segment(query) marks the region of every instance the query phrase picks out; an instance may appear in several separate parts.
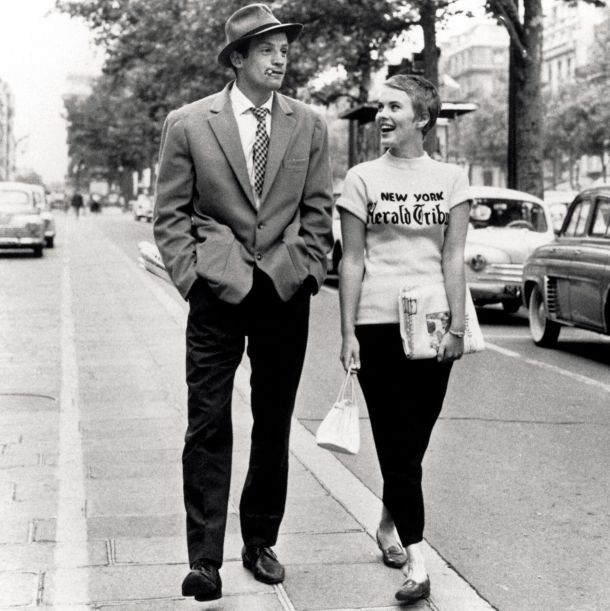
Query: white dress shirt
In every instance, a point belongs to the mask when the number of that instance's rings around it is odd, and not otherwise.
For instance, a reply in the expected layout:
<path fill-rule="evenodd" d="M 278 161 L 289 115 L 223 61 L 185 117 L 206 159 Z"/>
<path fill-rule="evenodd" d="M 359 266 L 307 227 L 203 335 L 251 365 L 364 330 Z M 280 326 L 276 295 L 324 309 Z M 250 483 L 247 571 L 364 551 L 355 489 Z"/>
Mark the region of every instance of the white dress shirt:
<path fill-rule="evenodd" d="M 230 96 L 232 107 L 238 126 L 242 147 L 246 161 L 249 178 L 255 200 L 256 207 L 259 207 L 260 201 L 255 188 L 255 177 L 253 151 L 258 122 L 254 114 L 252 113 L 251 108 L 255 106 L 243 92 L 242 93 L 235 82 L 230 90 Z M 273 91 L 269 98 L 261 107 L 265 107 L 269 110 L 265 120 L 267 133 L 270 138 L 271 132 L 271 114 L 273 99 Z"/>

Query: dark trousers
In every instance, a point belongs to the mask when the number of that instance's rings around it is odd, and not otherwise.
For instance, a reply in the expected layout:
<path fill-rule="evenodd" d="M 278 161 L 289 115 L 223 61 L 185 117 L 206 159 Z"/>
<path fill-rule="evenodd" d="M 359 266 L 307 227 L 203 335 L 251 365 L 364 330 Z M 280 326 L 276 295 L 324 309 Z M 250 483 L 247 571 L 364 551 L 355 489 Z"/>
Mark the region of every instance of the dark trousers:
<path fill-rule="evenodd" d="M 410 360 L 405 357 L 398 324 L 374 324 L 356 326 L 356 335 L 360 345 L 361 368 L 358 377 L 368 409 L 375 444 L 383 479 L 383 502 L 393 519 L 402 542 L 405 546 L 422 541 L 424 528 L 424 504 L 422 486 L 422 463 L 434 425 L 440 413 L 451 371 L 452 363 L 439 363 L 434 359 Z"/>
<path fill-rule="evenodd" d="M 246 545 L 271 546 L 275 544 L 285 505 L 287 487 L 290 425 L 307 342 L 310 292 L 304 285 L 287 303 L 280 299 L 270 279 L 255 269 L 253 289 L 241 304 L 229 304 L 216 297 L 204 280 L 198 280 L 189 294 L 190 309 L 186 332 L 186 370 L 188 390 L 188 423 L 183 454 L 184 499 L 187 517 L 187 540 L 190 563 L 203 558 L 222 565 L 231 472 L 232 448 L 231 402 L 235 372 L 242 358 L 246 337 L 248 341 L 247 353 L 251 363 L 251 403 L 253 418 L 249 467 L 240 502 L 240 518 L 243 540 Z"/>

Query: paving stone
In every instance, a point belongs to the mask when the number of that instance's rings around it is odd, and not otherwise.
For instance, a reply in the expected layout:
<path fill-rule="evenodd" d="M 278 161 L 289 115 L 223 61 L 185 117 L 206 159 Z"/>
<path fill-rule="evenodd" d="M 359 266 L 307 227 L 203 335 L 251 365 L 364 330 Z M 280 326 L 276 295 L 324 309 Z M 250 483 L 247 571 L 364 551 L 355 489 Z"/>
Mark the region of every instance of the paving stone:
<path fill-rule="evenodd" d="M 0 411 L 4 414 L 16 412 L 19 413 L 27 413 L 31 417 L 36 415 L 36 412 L 47 412 L 59 410 L 59 403 L 53 396 L 46 396 L 42 393 L 38 394 L 32 386 L 31 375 L 28 386 L 28 394 L 10 394 L 3 392 L 0 396 Z M 27 362 L 31 362 L 28 358 Z"/>
<path fill-rule="evenodd" d="M 127 538 L 117 539 L 114 543 L 114 561 L 118 564 L 156 564 L 160 563 L 171 564 L 180 564 L 185 562 L 188 557 L 185 532 L 181 536 L 173 537 Z M 241 559 L 242 538 L 239 532 L 226 533 L 224 549 L 224 562 L 237 561 Z M 233 527 L 237 522 L 230 517 Z"/>
<path fill-rule="evenodd" d="M 166 436 L 159 431 L 158 435 L 151 437 L 109 438 L 94 438 L 81 440 L 84 451 L 97 451 L 104 450 L 110 453 L 117 451 L 123 451 L 127 449 L 134 449 L 138 450 L 150 448 L 165 450 L 172 449 L 182 449 L 184 443 L 182 439 L 177 436 Z"/>
<path fill-rule="evenodd" d="M 36 518 L 40 519 L 56 517 L 57 511 L 57 503 L 52 500 L 47 500 L 25 501 L 21 502 L 10 499 L 4 502 L 0 501 L 0 515 L 2 519 L 19 518 L 26 518 L 32 520 Z"/>
<path fill-rule="evenodd" d="M 37 601 L 39 578 L 38 572 L 0 572 L 0 608 L 5 608 L 29 605 L 35 605 Z"/>
<path fill-rule="evenodd" d="M 0 434 L 0 446 L 15 444 L 19 444 L 21 440 L 21 434 L 18 432 L 10 432 L 3 428 L 3 430 Z"/>
<path fill-rule="evenodd" d="M 87 461 L 88 470 L 88 477 L 91 479 L 115 479 L 138 478 L 177 478 L 181 480 L 182 476 L 182 465 L 178 461 L 154 463 L 137 462 L 135 463 L 118 463 L 114 464 L 109 462 L 98 464 L 92 461 Z M 110 481 L 107 485 L 111 486 Z"/>
<path fill-rule="evenodd" d="M 283 611 L 284 608 L 274 593 L 269 594 L 265 593 L 227 596 L 223 591 L 223 597 L 205 608 L 211 611 Z M 192 598 L 187 599 L 175 599 L 169 600 L 165 599 L 149 600 L 127 604 L 111 605 L 102 604 L 96 607 L 96 611 L 168 611 L 188 609 L 202 609 L 202 603 L 198 603 Z"/>
<path fill-rule="evenodd" d="M 46 571 L 53 568 L 55 549 L 55 544 L 51 542 L 34 542 L 23 544 L 0 544 L 0 571 Z M 87 565 L 108 565 L 108 559 L 106 541 L 96 541 L 88 544 Z"/>
<path fill-rule="evenodd" d="M 363 527 L 331 496 L 316 496 L 310 504 L 303 499 L 288 499 L 285 515 L 280 529 L 281 533 L 334 533 L 354 531 L 362 531 Z M 316 508 L 312 512 L 312 502 Z"/>
<path fill-rule="evenodd" d="M 177 495 L 152 498 L 148 495 L 144 497 L 124 496 L 119 496 L 113 495 L 102 499 L 98 498 L 87 503 L 87 516 L 137 516 L 166 515 L 179 513 L 184 507 L 183 498 Z"/>
<path fill-rule="evenodd" d="M 84 433 L 107 431 L 114 433 L 120 431 L 130 431 L 136 434 L 145 431 L 154 431 L 171 429 L 176 427 L 176 418 L 159 417 L 157 418 L 124 418 L 116 419 L 116 418 L 82 422 L 79 429 Z"/>
<path fill-rule="evenodd" d="M 34 450 L 23 450 L 22 448 L 16 449 L 10 445 L 6 450 L 5 453 L 0 455 L 0 470 L 15 467 L 37 466 L 41 461 L 40 453 Z"/>
<path fill-rule="evenodd" d="M 177 409 L 171 399 L 167 399 L 161 404 L 154 402 L 150 399 L 135 403 L 122 404 L 115 399 L 113 402 L 105 405 L 99 403 L 99 398 L 88 398 L 86 401 L 81 403 L 80 416 L 81 421 L 93 421 L 101 419 L 104 420 L 111 418 L 121 419 L 122 418 L 147 418 L 155 415 L 165 415 L 169 416 L 177 413 Z"/>
<path fill-rule="evenodd" d="M 21 516 L 13 518 L 0 519 L 0 544 L 21 543 L 27 543 L 29 540 L 32 533 L 33 526 L 32 521 L 27 518 Z"/>
<path fill-rule="evenodd" d="M 363 532 L 352 532 L 348 533 L 316 534 L 284 534 L 278 538 L 278 542 L 274 549 L 283 564 L 287 565 L 298 564 L 322 564 L 326 563 L 347 564 L 368 563 L 381 561 L 381 556 L 376 544 L 369 535 Z"/>
<path fill-rule="evenodd" d="M 170 478 L 128 478 L 109 481 L 110 480 L 90 479 L 85 482 L 86 495 L 88 499 L 93 500 L 107 497 L 109 492 L 118 497 L 143 497 L 148 496 L 152 499 L 167 496 L 182 498 L 183 494 L 182 483 L 181 478 L 175 477 Z"/>
<path fill-rule="evenodd" d="M 36 500 L 42 498 L 55 498 L 57 495 L 59 487 L 59 482 L 54 479 L 32 483 L 25 483 L 18 481 L 15 485 L 15 489 L 14 496 L 16 501 L 21 501 Z"/>
<path fill-rule="evenodd" d="M 385 567 L 381 562 L 367 564 L 337 565 L 333 564 L 307 565 L 292 565 L 288 571 L 284 587 L 295 608 L 303 611 L 362 608 L 362 600 L 367 602 L 367 609 L 374 607 L 400 608 L 393 596 L 404 580 L 403 572 Z M 426 603 L 410 606 L 409 609 L 428 608 Z"/>
<path fill-rule="evenodd" d="M 36 519 L 34 522 L 33 541 L 40 542 L 56 542 L 57 519 Z"/>
<path fill-rule="evenodd" d="M 88 539 L 107 539 L 121 537 L 150 537 L 163 535 L 170 536 L 184 535 L 185 529 L 185 515 L 176 514 L 175 515 L 149 516 L 145 518 L 138 516 L 91 517 L 87 521 Z"/>
<path fill-rule="evenodd" d="M 83 457 L 85 464 L 110 464 L 147 463 L 161 463 L 165 462 L 172 463 L 178 462 L 181 466 L 182 448 L 178 449 L 161 450 L 151 449 L 141 449 L 135 450 L 126 449 L 121 451 L 110 453 L 102 451 L 87 451 L 83 452 Z"/>
<path fill-rule="evenodd" d="M 188 564 L 178 565 L 128 565 L 104 567 L 92 567 L 88 569 L 58 569 L 50 575 L 49 586 L 44 595 L 44 602 L 59 605 L 65 603 L 80 604 L 119 601 L 123 602 L 175 597 L 180 594 L 180 585 L 188 571 Z M 223 593 L 227 596 L 242 594 L 273 594 L 273 588 L 257 581 L 241 566 L 241 562 L 225 563 L 220 571 L 223 582 Z M 87 596 L 89 600 L 71 600 L 66 598 L 66 594 L 56 591 L 55 580 L 59 577 L 72 581 L 87 580 L 88 586 Z"/>
<path fill-rule="evenodd" d="M 5 481 L 29 483 L 39 483 L 43 481 L 49 480 L 54 478 L 55 470 L 53 467 L 46 465 L 38 465 L 34 466 L 12 467 L 4 469 L 0 469 L 0 482 Z"/>

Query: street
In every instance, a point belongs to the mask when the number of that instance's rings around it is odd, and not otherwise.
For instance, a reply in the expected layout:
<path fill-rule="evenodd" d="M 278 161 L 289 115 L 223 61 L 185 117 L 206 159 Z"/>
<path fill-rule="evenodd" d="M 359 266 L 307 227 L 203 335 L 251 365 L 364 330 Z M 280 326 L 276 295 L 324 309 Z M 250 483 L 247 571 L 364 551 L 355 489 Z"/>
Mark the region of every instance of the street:
<path fill-rule="evenodd" d="M 194 608 L 179 598 L 179 582 L 185 571 L 184 521 L 179 473 L 180 442 L 185 423 L 184 342 L 180 332 L 187 306 L 174 289 L 137 266 L 139 240 L 152 240 L 152 225 L 135 222 L 132 215 L 107 210 L 78 219 L 57 212 L 57 245 L 38 260 L 27 254 L 0 253 L 0 516 L 0 607 L 87 609 L 153 609 Z M 538 349 L 530 339 L 525 308 L 513 316 L 493 307 L 478 310 L 488 348 L 483 353 L 465 357 L 455 366 L 445 405 L 426 456 L 424 479 L 427 512 L 426 539 L 432 549 L 487 607 L 505 610 L 602 610 L 610 599 L 609 565 L 610 339 L 581 330 L 563 329 L 557 350 Z M 339 313 L 336 283 L 330 280 L 313 300 L 308 350 L 295 416 L 301 427 L 292 432 L 295 447 L 285 533 L 306 559 L 289 561 L 285 586 L 231 592 L 231 581 L 242 584 L 237 517 L 230 518 L 224 579 L 227 596 L 213 609 L 320 609 L 393 608 L 393 592 L 401 579 L 378 561 L 368 526 L 334 490 L 328 474 L 316 472 L 304 449 L 335 398 L 343 374 L 339 361 Z M 361 452 L 356 456 L 335 455 L 364 491 L 381 496 L 381 482 L 364 404 L 361 399 Z M 345 552 L 346 571 L 321 560 L 330 541 Z M 469 608 L 435 599 L 435 573 L 431 574 L 434 598 L 415 607 L 453 610 Z M 236 427 L 234 452 L 243 456 L 249 434 L 241 419 Z M 338 515 L 335 526 L 320 528 L 315 520 Z M 236 460 L 234 490 L 237 495 L 244 473 Z M 247 386 L 247 358 L 238 390 Z M 368 589 L 375 594 L 375 603 L 363 602 Z M 280 546 L 280 558 L 291 553 Z"/>

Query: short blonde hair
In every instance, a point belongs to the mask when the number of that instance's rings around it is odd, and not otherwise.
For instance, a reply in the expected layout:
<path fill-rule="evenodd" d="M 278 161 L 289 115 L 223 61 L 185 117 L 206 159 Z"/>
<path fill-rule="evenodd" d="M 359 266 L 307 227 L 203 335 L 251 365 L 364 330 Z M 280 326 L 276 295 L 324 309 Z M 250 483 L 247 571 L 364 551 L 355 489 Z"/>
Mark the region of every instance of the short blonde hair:
<path fill-rule="evenodd" d="M 435 125 L 440 112 L 442 103 L 436 87 L 429 80 L 417 75 L 398 74 L 391 77 L 385 81 L 384 85 L 399 90 L 404 91 L 410 98 L 416 116 L 421 117 L 427 114 L 429 118 L 422 131 L 424 137 Z"/>

